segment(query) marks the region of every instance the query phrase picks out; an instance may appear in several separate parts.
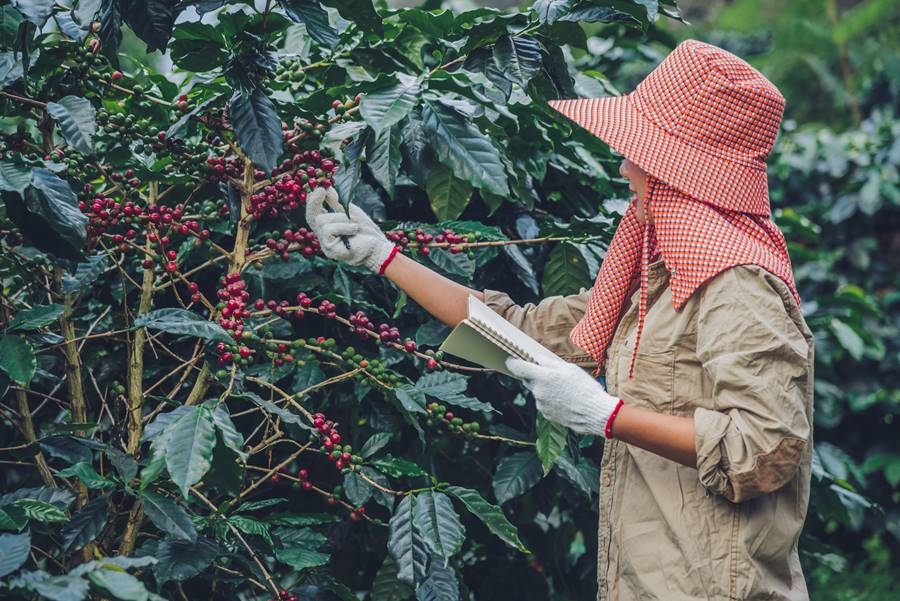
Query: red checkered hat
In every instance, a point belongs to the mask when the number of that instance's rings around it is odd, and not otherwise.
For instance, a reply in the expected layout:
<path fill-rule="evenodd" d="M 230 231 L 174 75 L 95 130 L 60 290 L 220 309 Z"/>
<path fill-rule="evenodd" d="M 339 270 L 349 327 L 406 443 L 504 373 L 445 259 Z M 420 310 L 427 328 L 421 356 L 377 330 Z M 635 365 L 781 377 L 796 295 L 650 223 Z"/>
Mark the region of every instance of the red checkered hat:
<path fill-rule="evenodd" d="M 628 377 L 632 375 L 646 308 L 647 262 L 660 253 L 669 272 L 674 309 L 679 310 L 699 285 L 729 266 L 757 263 L 785 280 L 799 304 L 784 236 L 771 219 L 765 160 L 777 136 L 785 101 L 776 87 L 758 71 L 738 57 L 715 46 L 694 40 L 683 41 L 628 95 L 617 97 L 551 100 L 549 105 L 597 136 L 649 174 L 647 201 L 655 223 L 646 226 L 638 221 L 634 197 L 618 227 L 599 272 L 585 315 L 569 335 L 572 341 L 596 358 L 598 375 L 628 295 L 640 284 L 641 300 L 637 336 Z"/>

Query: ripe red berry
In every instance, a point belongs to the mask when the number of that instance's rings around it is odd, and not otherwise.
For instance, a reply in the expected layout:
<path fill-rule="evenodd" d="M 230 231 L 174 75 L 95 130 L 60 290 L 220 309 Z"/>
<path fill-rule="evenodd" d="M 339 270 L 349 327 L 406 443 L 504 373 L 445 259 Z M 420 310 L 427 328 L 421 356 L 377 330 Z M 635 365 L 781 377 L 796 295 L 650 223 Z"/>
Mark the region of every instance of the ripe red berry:
<path fill-rule="evenodd" d="M 435 369 L 438 365 L 437 360 L 436 362 L 433 358 L 429 358 L 426 364 L 428 369 Z"/>
<path fill-rule="evenodd" d="M 119 80 L 123 77 L 123 73 L 118 70 L 113 71 L 113 72 L 111 76 L 113 80 Z"/>
<path fill-rule="evenodd" d="M 276 473 L 271 476 L 271 482 L 275 484 L 279 483 L 281 479 L 280 474 Z"/>
<path fill-rule="evenodd" d="M 177 271 L 178 267 L 177 262 L 176 264 L 174 261 L 170 261 L 166 263 L 166 270 L 171 273 Z"/>

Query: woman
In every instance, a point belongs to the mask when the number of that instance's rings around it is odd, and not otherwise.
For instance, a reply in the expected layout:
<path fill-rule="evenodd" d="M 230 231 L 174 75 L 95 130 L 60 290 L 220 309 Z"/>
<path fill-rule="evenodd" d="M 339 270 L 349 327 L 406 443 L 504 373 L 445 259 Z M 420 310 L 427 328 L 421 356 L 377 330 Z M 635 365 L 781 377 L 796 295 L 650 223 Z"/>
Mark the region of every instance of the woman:
<path fill-rule="evenodd" d="M 770 218 L 765 161 L 778 132 L 785 101 L 773 84 L 740 58 L 709 44 L 687 39 L 625 97 L 555 100 L 549 105 L 604 140 L 625 158 L 619 169 L 634 193 L 591 289 L 520 306 L 499 290 L 475 291 L 451 281 L 400 254 L 358 207 L 326 214 L 321 203 L 334 193 L 314 192 L 306 211 L 327 255 L 384 273 L 438 319 L 453 327 L 466 315 L 466 296 L 471 293 L 561 357 L 539 366 L 510 358 L 508 365 L 531 389 L 540 412 L 577 432 L 605 436 L 601 468 L 597 599 L 623 601 L 641 599 L 809 599 L 796 548 L 808 506 L 811 462 L 814 340 L 801 313 L 784 237 Z M 593 378 L 605 368 L 605 386 Z M 340 235 L 349 236 L 351 251 L 342 244 Z"/>

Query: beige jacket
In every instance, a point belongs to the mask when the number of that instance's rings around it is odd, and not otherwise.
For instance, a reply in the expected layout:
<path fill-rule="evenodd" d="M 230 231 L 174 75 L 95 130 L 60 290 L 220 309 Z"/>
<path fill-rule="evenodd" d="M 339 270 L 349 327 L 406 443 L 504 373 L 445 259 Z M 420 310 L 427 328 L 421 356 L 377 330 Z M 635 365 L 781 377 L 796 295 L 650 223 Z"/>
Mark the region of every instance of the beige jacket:
<path fill-rule="evenodd" d="M 647 311 L 632 380 L 626 379 L 636 331 L 639 290 L 634 292 L 609 347 L 605 373 L 608 392 L 631 404 L 674 415 L 693 416 L 698 468 L 690 468 L 617 440 L 606 440 L 601 463 L 598 542 L 598 601 L 667 600 L 807 600 L 808 595 L 798 556 L 798 539 L 806 516 L 811 476 L 814 340 L 789 289 L 781 279 L 756 265 L 741 265 L 723 271 L 702 285 L 679 312 L 673 311 L 667 271 L 661 259 L 650 265 Z M 590 371 L 596 366 L 590 356 L 569 341 L 568 333 L 584 313 L 590 290 L 582 288 L 578 295 L 546 297 L 540 303 L 518 306 L 502 291 L 484 290 L 486 304 L 562 357 Z"/>

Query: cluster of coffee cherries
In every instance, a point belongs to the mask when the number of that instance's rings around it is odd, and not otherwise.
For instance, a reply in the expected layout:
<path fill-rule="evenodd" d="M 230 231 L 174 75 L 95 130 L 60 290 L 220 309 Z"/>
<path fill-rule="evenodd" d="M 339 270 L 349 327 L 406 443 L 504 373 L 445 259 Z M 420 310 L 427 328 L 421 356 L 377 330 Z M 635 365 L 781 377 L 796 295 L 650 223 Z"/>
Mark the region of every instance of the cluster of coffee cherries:
<path fill-rule="evenodd" d="M 361 94 L 358 94 L 353 98 L 348 99 L 342 102 L 341 100 L 335 99 L 332 103 L 332 107 L 336 114 L 342 114 L 358 105 L 361 99 Z"/>
<path fill-rule="evenodd" d="M 455 415 L 452 411 L 448 411 L 446 406 L 436 402 L 427 404 L 426 409 L 429 416 L 426 420 L 427 425 L 431 427 L 446 427 L 448 431 L 456 434 L 463 435 L 470 439 L 474 438 L 480 427 L 479 422 L 466 422 L 460 417 Z"/>
<path fill-rule="evenodd" d="M 215 156 L 209 156 L 206 161 L 208 176 L 212 181 L 227 181 L 229 177 L 238 178 L 242 177 L 243 166 L 243 162 L 235 157 Z"/>
<path fill-rule="evenodd" d="M 430 246 L 432 242 L 439 244 L 444 243 L 450 243 L 449 252 L 456 254 L 466 250 L 466 244 L 477 241 L 477 235 L 473 233 L 465 234 L 457 234 L 451 228 L 446 228 L 440 233 L 435 235 L 427 232 L 420 228 L 408 231 L 402 230 L 392 230 L 385 232 L 386 237 L 393 242 L 402 250 L 406 250 L 415 241 L 411 248 L 425 255 L 430 254 Z M 474 257 L 474 253 L 470 249 L 466 252 L 470 257 Z"/>
<path fill-rule="evenodd" d="M 321 450 L 324 452 L 329 460 L 334 462 L 337 469 L 342 470 L 345 468 L 353 469 L 353 464 L 361 462 L 361 457 L 352 454 L 352 446 L 348 444 L 340 445 L 341 440 L 341 436 L 336 429 L 334 421 L 326 419 L 326 416 L 320 412 L 316 412 L 313 417 L 313 424 L 320 433 Z"/>
<path fill-rule="evenodd" d="M 250 196 L 251 212 L 254 219 L 258 220 L 264 217 L 276 217 L 281 214 L 288 214 L 306 202 L 307 192 L 319 186 L 328 187 L 333 185 L 332 175 L 337 167 L 332 159 L 322 157 L 318 150 L 307 150 L 295 154 L 280 164 L 273 172 L 273 182 Z"/>
<path fill-rule="evenodd" d="M 221 287 L 217 290 L 218 303 L 216 308 L 220 311 L 219 323 L 225 330 L 231 332 L 232 337 L 238 340 L 242 340 L 244 329 L 243 319 L 250 316 L 248 305 L 250 295 L 246 288 L 246 284 L 239 273 L 235 272 L 227 275 L 220 279 L 219 283 Z M 233 353 L 223 351 L 219 356 L 219 363 L 223 365 L 233 361 Z M 249 354 L 245 357 L 241 351 L 242 358 L 249 358 Z"/>
<path fill-rule="evenodd" d="M 281 232 L 270 232 L 264 235 L 266 239 L 265 243 L 266 247 L 272 250 L 283 260 L 287 261 L 290 257 L 290 251 L 295 249 L 307 257 L 322 254 L 318 238 L 314 231 L 309 230 L 305 227 L 301 227 L 295 230 L 287 229 Z M 298 246 L 293 247 L 294 243 Z"/>

